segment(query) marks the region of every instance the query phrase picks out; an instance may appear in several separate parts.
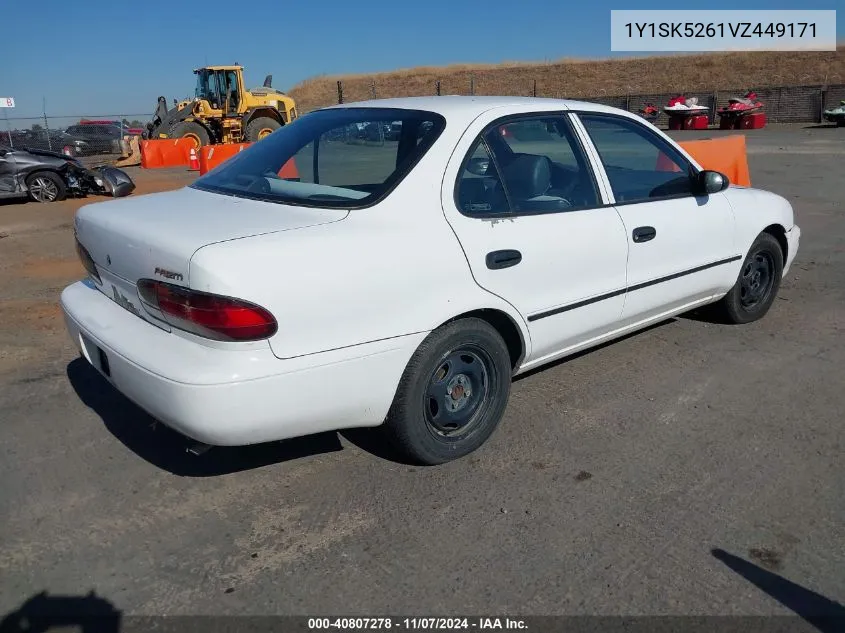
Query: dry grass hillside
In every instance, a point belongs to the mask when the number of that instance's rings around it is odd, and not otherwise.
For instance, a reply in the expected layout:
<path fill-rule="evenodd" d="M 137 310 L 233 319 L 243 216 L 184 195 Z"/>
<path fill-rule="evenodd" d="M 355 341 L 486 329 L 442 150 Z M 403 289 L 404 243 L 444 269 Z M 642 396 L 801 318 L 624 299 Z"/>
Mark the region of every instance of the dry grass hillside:
<path fill-rule="evenodd" d="M 758 89 L 769 86 L 836 84 L 845 83 L 845 46 L 839 45 L 837 52 L 761 53 L 743 52 L 662 56 L 598 60 L 564 60 L 548 63 L 507 63 L 495 65 L 455 65 L 443 67 L 422 67 L 368 75 L 322 76 L 303 81 L 290 91 L 302 112 L 337 102 L 337 80 L 343 81 L 344 102 L 372 98 L 374 84 L 377 97 L 434 95 L 436 81 L 441 80 L 441 94 L 469 94 L 471 80 L 476 94 L 510 94 L 531 95 L 535 79 L 537 96 L 572 97 L 721 90 Z"/>

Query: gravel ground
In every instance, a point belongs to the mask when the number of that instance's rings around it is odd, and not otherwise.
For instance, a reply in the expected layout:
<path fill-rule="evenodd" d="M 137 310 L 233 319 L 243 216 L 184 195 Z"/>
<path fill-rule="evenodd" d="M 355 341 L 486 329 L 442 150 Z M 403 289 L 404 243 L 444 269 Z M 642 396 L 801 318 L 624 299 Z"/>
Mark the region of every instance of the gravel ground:
<path fill-rule="evenodd" d="M 62 328 L 57 301 L 61 288 L 83 274 L 73 252 L 70 221 L 79 203 L 0 205 L 0 614 L 13 610 L 37 593 L 80 597 L 93 590 L 125 614 L 452 614 L 457 613 L 755 615 L 789 614 L 845 596 L 845 493 L 843 486 L 843 343 L 845 129 L 791 127 L 748 133 L 752 182 L 791 199 L 804 235 L 798 257 L 769 316 L 754 325 L 731 328 L 688 315 L 518 379 L 503 424 L 489 443 L 472 457 L 437 468 L 416 468 L 393 461 L 366 432 L 333 433 L 244 449 L 215 449 L 199 458 L 185 454 L 183 441 L 131 405 L 80 360 Z M 180 186 L 191 178 L 184 170 L 145 173 L 135 170 L 140 193 Z M 677 134 L 684 139 L 720 135 L 710 132 Z"/>

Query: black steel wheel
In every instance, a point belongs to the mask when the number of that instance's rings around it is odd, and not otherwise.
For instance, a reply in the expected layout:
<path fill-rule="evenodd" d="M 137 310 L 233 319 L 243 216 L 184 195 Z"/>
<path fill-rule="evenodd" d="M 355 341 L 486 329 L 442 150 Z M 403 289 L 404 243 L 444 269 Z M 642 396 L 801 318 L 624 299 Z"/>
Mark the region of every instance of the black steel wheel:
<path fill-rule="evenodd" d="M 742 265 L 736 283 L 721 301 L 720 305 L 725 317 L 730 323 L 741 324 L 748 323 L 762 318 L 768 311 L 773 303 L 779 289 L 783 272 L 784 254 L 778 240 L 770 233 L 761 233 L 754 242 Z"/>
<path fill-rule="evenodd" d="M 467 433 L 483 413 L 483 406 L 488 400 L 493 361 L 485 350 L 475 345 L 469 344 L 447 353 L 432 374 L 425 394 L 423 403 L 425 418 L 430 430 L 445 438 L 455 438 Z"/>
<path fill-rule="evenodd" d="M 504 414 L 509 395 L 512 370 L 510 355 L 501 335 L 488 322 L 475 318 L 467 318 L 451 322 L 434 331 L 424 340 L 411 359 L 402 377 L 385 423 L 385 430 L 391 443 L 407 458 L 414 462 L 432 465 L 454 460 L 475 451 L 491 436 Z"/>
<path fill-rule="evenodd" d="M 774 271 L 775 267 L 772 254 L 765 250 L 760 250 L 749 259 L 745 261 L 739 278 L 740 296 L 741 306 L 746 310 L 751 310 L 768 298 L 774 284 Z"/>

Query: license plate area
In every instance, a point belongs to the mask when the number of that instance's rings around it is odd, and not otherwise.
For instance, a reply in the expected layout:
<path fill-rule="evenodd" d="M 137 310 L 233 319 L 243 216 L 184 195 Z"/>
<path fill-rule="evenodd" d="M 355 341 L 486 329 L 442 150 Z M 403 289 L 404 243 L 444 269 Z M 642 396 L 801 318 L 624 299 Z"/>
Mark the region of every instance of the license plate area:
<path fill-rule="evenodd" d="M 136 285 L 104 269 L 99 269 L 102 282 L 99 290 L 117 304 L 134 315 L 168 332 L 172 331 L 160 314 L 151 314 L 151 310 L 144 308 L 141 304 Z"/>
<path fill-rule="evenodd" d="M 110 377 L 110 367 L 107 356 L 101 348 L 97 347 L 98 356 L 100 365 L 100 370 L 105 376 Z"/>
<path fill-rule="evenodd" d="M 83 354 L 90 364 L 102 374 L 108 378 L 111 378 L 110 365 L 107 355 L 103 349 L 98 346 L 85 335 L 80 333 L 80 348 Z"/>

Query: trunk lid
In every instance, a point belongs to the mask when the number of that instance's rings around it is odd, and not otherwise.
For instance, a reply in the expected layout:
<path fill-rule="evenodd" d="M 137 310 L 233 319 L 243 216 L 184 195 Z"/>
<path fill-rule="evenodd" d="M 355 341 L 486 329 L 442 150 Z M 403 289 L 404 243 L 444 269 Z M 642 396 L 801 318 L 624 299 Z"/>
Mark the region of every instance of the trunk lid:
<path fill-rule="evenodd" d="M 202 247 L 213 243 L 308 227 L 342 220 L 349 212 L 341 209 L 328 210 L 289 206 L 184 188 L 174 191 L 126 198 L 85 206 L 78 211 L 75 220 L 76 237 L 95 262 L 103 282 L 98 289 L 128 310 L 161 326 L 140 305 L 136 285 L 138 280 L 144 278 L 190 287 L 189 264 L 194 253 Z"/>

